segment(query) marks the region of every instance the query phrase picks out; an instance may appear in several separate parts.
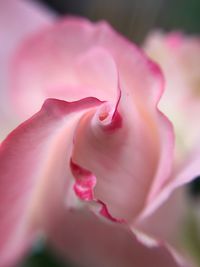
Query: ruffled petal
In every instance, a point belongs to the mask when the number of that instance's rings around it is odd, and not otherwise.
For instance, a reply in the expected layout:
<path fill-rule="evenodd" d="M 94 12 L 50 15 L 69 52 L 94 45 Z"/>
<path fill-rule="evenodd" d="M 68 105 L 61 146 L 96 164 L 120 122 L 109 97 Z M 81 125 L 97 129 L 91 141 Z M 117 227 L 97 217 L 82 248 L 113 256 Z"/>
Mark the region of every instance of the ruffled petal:
<path fill-rule="evenodd" d="M 8 266 L 24 253 L 25 248 L 29 245 L 36 231 L 40 230 L 43 221 L 51 223 L 50 217 L 54 217 L 54 211 L 65 205 L 66 198 L 71 189 L 70 184 L 71 175 L 69 166 L 74 129 L 83 112 L 88 111 L 100 104 L 99 100 L 92 98 L 88 98 L 77 102 L 70 103 L 63 101 L 52 99 L 47 100 L 40 111 L 13 131 L 2 143 L 0 147 L 0 200 L 1 204 L 0 209 L 0 260 L 0 266 Z"/>

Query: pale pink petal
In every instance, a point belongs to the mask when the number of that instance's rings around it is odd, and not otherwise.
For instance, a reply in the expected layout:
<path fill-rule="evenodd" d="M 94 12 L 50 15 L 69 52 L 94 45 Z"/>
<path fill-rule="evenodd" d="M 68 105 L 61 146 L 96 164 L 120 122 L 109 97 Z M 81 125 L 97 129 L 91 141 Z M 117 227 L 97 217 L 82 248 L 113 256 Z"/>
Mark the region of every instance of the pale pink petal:
<path fill-rule="evenodd" d="M 174 169 L 171 175 L 169 180 L 162 187 L 157 195 L 151 202 L 143 211 L 139 220 L 142 219 L 147 216 L 153 212 L 165 201 L 170 197 L 174 190 L 190 182 L 198 176 L 200 175 L 200 158 L 199 147 L 197 147 L 196 150 L 191 153 L 188 157 L 181 165 L 177 166 Z"/>
<path fill-rule="evenodd" d="M 3 69 L 5 75 L 5 68 L 4 64 L 7 65 L 10 60 L 12 55 L 19 44 L 28 36 L 33 33 L 37 31 L 43 27 L 48 25 L 52 23 L 53 18 L 52 14 L 49 13 L 41 6 L 32 1 L 28 1 L 22 0 L 21 1 L 15 0 L 9 0 L 5 1 L 1 1 L 0 6 L 0 33 L 1 45 L 0 49 L 1 65 L 0 64 L 1 70 L 1 75 Z"/>
<path fill-rule="evenodd" d="M 163 80 L 158 67 L 147 59 L 137 48 L 112 30 L 106 23 L 99 23 L 94 26 L 86 20 L 68 19 L 46 30 L 27 42 L 18 54 L 15 67 L 15 90 L 22 107 L 30 106 L 29 96 L 37 106 L 47 96 L 51 96 L 61 92 L 63 99 L 75 99 L 92 94 L 104 100 L 111 100 L 116 84 L 116 71 L 118 72 L 122 94 L 122 104 L 119 112 L 126 124 L 122 131 L 129 132 L 128 140 L 119 135 L 116 139 L 120 140 L 117 145 L 113 138 L 113 147 L 120 146 L 125 153 L 121 171 L 126 170 L 129 183 L 124 182 L 129 194 L 122 191 L 125 197 L 119 198 L 121 207 L 117 215 L 132 218 L 143 208 L 149 204 L 169 177 L 172 157 L 173 141 L 173 136 L 171 125 L 163 115 L 159 113 L 156 107 L 163 90 Z M 101 192 L 105 198 L 104 202 L 109 202 L 110 195 L 109 190 L 110 186 L 104 184 L 103 188 L 107 188 L 107 194 L 103 194 L 104 190 L 97 190 L 101 183 L 97 183 L 95 190 Z M 116 195 L 124 183 L 122 174 L 117 170 L 121 182 L 112 190 Z M 90 171 L 101 173 L 89 164 L 82 165 Z M 107 168 L 105 162 L 99 162 L 100 168 Z M 82 151 L 89 154 L 90 148 L 86 146 Z M 131 211 L 127 208 L 128 203 L 134 203 Z M 90 90 L 80 90 L 80 83 Z M 85 159 L 85 155 L 82 156 L 78 147 L 78 157 Z M 99 68 L 98 62 L 104 62 L 103 67 Z M 93 160 L 92 165 L 98 164 L 98 160 Z M 116 203 L 114 210 L 116 211 L 120 203 Z M 92 147 L 97 140 L 93 142 L 89 137 Z M 111 174 L 107 180 L 114 180 Z M 112 150 L 108 154 L 112 160 Z M 143 167 L 148 161 L 148 169 Z M 107 144 L 101 145 L 101 151 Z M 136 201 L 131 201 L 134 195 Z M 97 86 L 93 81 L 98 81 Z M 64 90 L 70 86 L 70 90 Z M 84 136 L 81 129 L 81 136 Z"/>
<path fill-rule="evenodd" d="M 197 145 L 196 149 L 191 152 L 182 164 L 175 169 L 174 174 L 174 175 L 170 181 L 168 186 L 171 187 L 175 188 L 190 182 L 195 178 L 199 176 L 200 174 L 200 147 L 198 146 Z"/>
<path fill-rule="evenodd" d="M 85 267 L 123 267 L 131 267 L 135 266 L 139 267 L 156 266 L 163 267 L 188 266 L 184 263 L 182 264 L 178 264 L 164 244 L 157 244 L 153 242 L 148 242 L 148 246 L 146 240 L 141 242 L 140 238 L 129 230 L 125 225 L 111 222 L 94 214 L 86 209 L 70 209 L 67 213 L 57 214 L 53 219 L 54 222 L 49 229 L 49 241 L 58 254 L 78 265 Z"/>
<path fill-rule="evenodd" d="M 108 103 L 100 107 L 95 117 L 92 118 L 93 114 L 88 114 L 82 118 L 76 131 L 72 160 L 82 168 L 90 172 L 74 173 L 75 178 L 77 178 L 77 187 L 83 191 L 75 191 L 79 197 L 86 200 L 94 199 L 102 201 L 106 204 L 109 212 L 115 218 L 131 221 L 149 204 L 148 198 L 153 199 L 162 187 L 167 175 L 170 171 L 169 160 L 173 147 L 166 144 L 169 148 L 164 146 L 162 138 L 170 143 L 173 139 L 171 127 L 165 118 L 157 111 L 156 107 L 151 110 L 152 114 L 147 114 L 145 110 L 137 109 L 133 98 L 122 89 L 115 107 Z M 94 182 L 90 191 L 84 190 L 85 186 L 92 179 Z M 161 129 L 155 124 L 155 119 L 156 113 L 158 117 Z M 87 198 L 84 193 L 90 193 Z M 114 109 L 115 114 L 114 118 L 112 115 Z M 165 170 L 164 176 L 161 170 Z M 83 183 L 83 189 L 79 186 Z M 145 99 L 143 104 L 145 105 Z"/>
<path fill-rule="evenodd" d="M 176 136 L 176 160 L 180 161 L 184 160 L 191 151 L 196 146 L 199 141 L 200 128 L 198 123 L 200 111 L 199 103 L 200 99 L 199 97 L 200 83 L 199 76 L 200 78 L 200 67 L 199 63 L 200 59 L 200 38 L 194 35 L 188 36 L 178 32 L 173 32 L 165 34 L 161 32 L 154 32 L 150 34 L 145 42 L 144 47 L 146 51 L 152 59 L 159 63 L 164 73 L 166 81 L 166 89 L 159 105 L 161 109 L 170 119 L 174 125 Z M 190 123 L 190 127 L 188 127 L 188 122 Z"/>
<path fill-rule="evenodd" d="M 54 97 L 70 101 L 77 100 L 89 96 L 94 96 L 102 100 L 110 100 L 114 99 L 117 85 L 117 72 L 114 59 L 106 50 L 98 44 L 98 38 L 97 28 L 89 22 L 83 19 L 75 19 L 69 18 L 56 24 L 52 27 L 48 27 L 31 38 L 27 40 L 21 48 L 16 57 L 13 67 L 12 95 L 14 103 L 21 112 L 23 117 L 35 112 L 44 100 L 48 97 Z"/>
<path fill-rule="evenodd" d="M 28 100 L 27 85 L 31 86 L 30 90 L 32 95 L 32 91 L 36 91 L 34 99 L 41 101 L 41 97 L 47 96 L 46 93 L 54 93 L 52 88 L 65 88 L 65 86 L 74 86 L 81 82 L 83 87 L 86 79 L 93 88 L 93 94 L 99 98 L 110 96 L 110 80 L 115 74 L 112 65 L 112 57 L 119 73 L 122 87 L 132 91 L 135 97 L 145 98 L 150 105 L 158 101 L 162 92 L 161 86 L 162 80 L 158 67 L 147 59 L 138 48 L 117 33 L 104 22 L 100 22 L 95 24 L 80 18 L 73 18 L 69 17 L 56 24 L 52 27 L 45 28 L 44 30 L 28 40 L 21 48 L 16 59 L 14 70 L 14 88 L 20 96 L 27 95 Z M 71 89 L 71 95 L 67 91 L 65 97 L 74 100 L 86 96 L 89 92 L 79 92 L 75 94 Z M 82 68 L 77 72 L 77 62 L 82 61 Z M 95 50 L 101 50 L 105 52 L 103 56 L 101 51 L 94 59 Z M 20 101 L 25 106 L 26 97 Z M 99 83 L 94 83 L 96 76 Z M 90 78 L 88 74 L 92 71 Z M 87 54 L 92 55 L 87 58 Z M 100 71 L 100 78 L 98 76 Z"/>
<path fill-rule="evenodd" d="M 25 248 L 29 245 L 33 238 L 32 234 L 38 229 L 37 227 L 43 220 L 47 220 L 50 224 L 49 216 L 53 217 L 54 211 L 59 209 L 59 207 L 64 205 L 67 194 L 70 190 L 70 178 L 71 176 L 69 166 L 74 129 L 83 112 L 101 103 L 95 98 L 88 98 L 77 102 L 70 103 L 63 101 L 51 99 L 47 100 L 43 106 L 40 112 L 14 130 L 2 143 L 0 147 L 0 200 L 1 204 L 0 209 L 0 266 L 5 267 L 11 264 L 23 253 Z"/>
<path fill-rule="evenodd" d="M 139 228 L 142 231 L 155 238 L 166 241 L 176 246 L 181 242 L 180 237 L 180 226 L 182 226 L 186 217 L 187 201 L 186 191 L 185 188 L 179 188 L 176 190 L 174 190 L 167 200 L 159 207 L 152 213 L 148 216 L 135 223 L 135 227 Z"/>
<path fill-rule="evenodd" d="M 155 136 L 153 141 L 150 136 L 151 141 L 150 142 L 152 146 L 158 140 L 159 160 L 158 165 L 153 178 L 151 187 L 145 205 L 148 205 L 153 198 L 162 187 L 165 182 L 169 179 L 169 175 L 171 171 L 172 156 L 174 143 L 173 142 L 173 135 L 172 126 L 165 116 L 160 113 L 156 108 L 157 103 L 162 93 L 163 87 L 163 79 L 159 69 L 155 64 L 147 59 L 140 51 L 127 41 L 110 29 L 108 25 L 104 23 L 99 25 L 99 32 L 101 32 L 100 44 L 104 47 L 112 54 L 117 66 L 118 70 L 122 94 L 122 100 L 124 107 L 127 113 L 124 117 L 129 117 L 129 127 L 132 128 L 132 123 L 139 127 L 137 118 L 136 120 L 137 115 L 133 115 L 138 112 L 138 117 L 145 122 L 145 127 L 148 127 L 147 136 L 151 130 L 151 134 Z M 146 134 L 145 131 L 138 130 L 138 134 L 141 133 Z M 148 186 L 149 179 L 147 178 L 145 187 Z M 130 160 L 133 156 L 127 157 L 130 164 Z M 156 146 L 151 150 L 155 152 Z M 131 119 L 130 113 L 135 119 Z M 155 123 L 159 127 L 156 129 Z M 111 45 L 115 42 L 115 46 Z M 121 53 L 122 50 L 126 52 Z M 143 139 L 141 135 L 141 141 Z M 134 142 L 137 143 L 138 140 Z"/>
<path fill-rule="evenodd" d="M 187 183 L 200 174 L 199 149 L 198 150 L 199 136 L 199 125 L 198 121 L 199 107 L 199 99 L 197 91 L 199 84 L 199 53 L 200 45 L 199 38 L 194 36 L 189 38 L 180 33 L 176 33 L 164 34 L 159 32 L 155 32 L 148 37 L 145 45 L 145 49 L 152 58 L 162 66 L 166 80 L 166 89 L 159 105 L 159 106 L 169 117 L 172 121 L 174 125 L 176 137 L 174 164 L 174 169 L 169 178 L 161 187 L 160 193 L 158 191 L 154 199 L 149 198 L 148 200 L 150 204 L 144 212 L 142 216 L 147 215 L 156 210 L 156 209 L 164 200 L 168 199 L 173 191 L 177 188 Z"/>
<path fill-rule="evenodd" d="M 23 95 L 27 96 L 27 100 L 34 95 L 31 91 L 36 91 L 34 99 L 40 102 L 42 97 L 46 97 L 49 90 L 53 91 L 52 86 L 56 90 L 58 87 L 65 88 L 65 86 L 76 86 L 80 78 L 82 83 L 82 76 L 93 86 L 96 75 L 100 84 L 95 84 L 94 93 L 98 97 L 106 97 L 110 90 L 109 86 L 110 84 L 109 78 L 112 79 L 113 75 L 113 64 L 109 58 L 113 58 L 119 72 L 122 87 L 132 91 L 135 98 L 146 99 L 148 106 L 157 103 L 162 93 L 161 85 L 162 79 L 158 67 L 146 58 L 140 50 L 133 44 L 118 34 L 108 25 L 104 22 L 100 22 L 95 24 L 80 18 L 73 18 L 69 17 L 55 24 L 51 27 L 48 27 L 31 38 L 21 47 L 17 56 L 14 67 L 14 75 L 13 90 L 19 94 L 18 98 Z M 85 92 L 79 92 L 75 95 L 71 89 L 71 101 L 78 97 L 85 97 Z M 104 51 L 105 56 L 98 55 L 94 60 L 92 51 L 97 49 Z M 82 74 L 76 72 L 76 65 L 83 56 L 82 65 Z M 28 108 L 23 97 L 20 104 Z M 92 73 L 88 80 L 88 63 L 89 69 Z M 91 54 L 89 59 L 84 55 Z M 97 77 L 99 70 L 101 79 Z M 70 97 L 69 91 L 65 96 Z M 106 89 L 104 85 L 108 82 Z M 29 97 L 28 90 L 31 92 Z M 103 73 L 101 69 L 105 69 Z M 85 70 L 87 74 L 85 78 Z M 26 88 L 31 85 L 31 88 Z"/>
<path fill-rule="evenodd" d="M 148 60 L 140 50 L 113 30 L 104 22 L 93 24 L 84 19 L 68 18 L 46 29 L 27 41 L 18 53 L 14 67 L 14 92 L 15 100 L 23 110 L 25 114 L 28 110 L 31 114 L 45 98 L 59 95 L 62 99 L 73 100 L 92 95 L 108 102 L 112 107 L 116 101 L 116 86 L 119 81 L 122 94 L 119 112 L 125 125 L 122 131 L 118 131 L 115 138 L 108 138 L 106 133 L 101 141 L 93 140 L 89 134 L 85 140 L 84 149 L 77 148 L 78 157 L 90 162 L 81 166 L 94 174 L 103 177 L 99 169 L 104 169 L 103 173 L 107 173 L 109 184 L 98 182 L 95 188 L 96 192 L 102 191 L 100 195 L 105 197 L 106 202 L 115 196 L 120 189 L 123 193 L 116 201 L 114 210 L 124 211 L 121 216 L 129 214 L 129 219 L 135 215 L 151 201 L 169 177 L 172 159 L 173 141 L 173 136 L 171 124 L 167 120 L 157 109 L 157 105 L 163 90 L 163 79 L 159 69 L 155 64 Z M 117 187 L 113 187 L 113 180 L 116 172 L 120 178 Z M 107 157 L 102 161 L 94 160 L 97 155 L 103 153 Z M 116 153 L 117 159 L 115 168 L 111 167 L 112 158 Z M 94 148 L 94 144 L 99 142 L 100 153 Z M 85 133 L 80 131 L 79 144 Z M 131 210 L 124 208 L 135 202 Z M 107 188 L 105 195 L 100 187 Z M 113 189 L 109 192 L 111 181 Z M 122 184 L 125 188 L 123 192 L 121 189 Z M 112 148 L 109 152 L 109 144 Z M 109 154 L 110 160 L 106 160 Z M 78 163 L 83 163 L 81 159 Z M 134 195 L 135 201 L 132 201 Z M 121 209 L 116 208 L 121 206 Z"/>
<path fill-rule="evenodd" d="M 53 15 L 47 12 L 43 6 L 37 4 L 33 1 L 19 0 L 7 0 L 5 1 L 0 1 L 0 38 L 1 42 L 0 49 L 0 101 L 0 111 L 2 118 L 0 121 L 0 140 L 12 129 L 16 126 L 16 122 L 17 118 L 15 113 L 11 114 L 11 108 L 12 106 L 8 98 L 8 93 L 10 64 L 15 51 L 20 43 L 31 34 L 43 27 L 52 23 Z"/>

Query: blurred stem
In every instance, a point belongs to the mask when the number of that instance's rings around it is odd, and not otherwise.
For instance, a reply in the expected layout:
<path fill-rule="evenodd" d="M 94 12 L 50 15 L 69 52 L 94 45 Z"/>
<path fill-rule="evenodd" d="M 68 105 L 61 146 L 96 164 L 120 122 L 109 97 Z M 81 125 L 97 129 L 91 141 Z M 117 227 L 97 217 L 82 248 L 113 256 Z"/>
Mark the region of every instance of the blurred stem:
<path fill-rule="evenodd" d="M 72 263 L 66 263 L 65 261 L 65 264 L 52 253 L 51 250 L 46 247 L 42 245 L 40 245 L 40 249 L 33 249 L 32 253 L 29 255 L 19 267 L 78 267 L 70 264 Z"/>
<path fill-rule="evenodd" d="M 183 236 L 184 240 L 183 241 L 186 248 L 194 258 L 198 264 L 199 267 L 200 265 L 200 236 L 198 224 L 199 223 L 193 210 L 190 210 L 189 215 L 186 221 L 184 229 L 184 234 Z"/>

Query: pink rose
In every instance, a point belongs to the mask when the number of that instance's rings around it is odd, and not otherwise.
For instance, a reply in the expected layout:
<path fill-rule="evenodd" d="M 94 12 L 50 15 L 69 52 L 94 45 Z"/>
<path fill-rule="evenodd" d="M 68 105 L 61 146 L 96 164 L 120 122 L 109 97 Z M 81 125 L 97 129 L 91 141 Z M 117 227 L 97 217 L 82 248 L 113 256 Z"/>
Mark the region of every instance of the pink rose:
<path fill-rule="evenodd" d="M 161 110 L 165 112 L 173 122 L 177 136 L 176 149 L 178 160 L 183 160 L 183 158 L 187 157 L 189 152 L 194 149 L 195 146 L 199 145 L 200 126 L 199 122 L 200 108 L 200 68 L 199 64 L 200 60 L 200 40 L 198 36 L 184 36 L 183 33 L 177 32 L 166 34 L 159 32 L 154 32 L 149 35 L 144 46 L 146 51 L 152 59 L 159 63 L 164 73 L 166 81 L 166 86 L 167 90 L 165 92 L 161 102 L 159 105 Z M 189 120 L 190 127 L 187 126 Z"/>
<path fill-rule="evenodd" d="M 41 234 L 46 235 L 47 241 L 57 254 L 82 266 L 129 267 L 160 266 L 165 267 L 188 266 L 165 241 L 162 235 L 150 237 L 141 232 L 141 225 L 158 211 L 162 204 L 176 188 L 191 180 L 196 169 L 187 169 L 186 173 L 174 168 L 174 137 L 171 123 L 159 110 L 157 106 L 163 91 L 163 78 L 158 66 L 151 61 L 133 44 L 118 34 L 106 22 L 92 23 L 82 18 L 69 18 L 56 22 L 47 18 L 50 25 L 27 39 L 16 52 L 11 71 L 5 73 L 5 89 L 8 93 L 14 111 L 24 122 L 11 132 L 1 144 L 0 151 L 0 195 L 1 199 L 0 214 L 0 267 L 10 266 L 19 261 Z M 12 18 L 19 26 L 23 14 L 17 14 L 20 4 L 16 1 L 6 1 L 3 5 L 8 12 L 15 7 Z M 160 220 L 153 222 L 153 227 L 159 226 Z M 8 54 L 6 55 L 4 65 L 8 62 Z"/>
<path fill-rule="evenodd" d="M 166 82 L 166 89 L 159 105 L 160 109 L 168 116 L 173 123 L 175 131 L 176 140 L 175 145 L 175 159 L 176 165 L 181 169 L 182 167 L 182 175 L 188 175 L 192 172 L 194 177 L 199 176 L 200 156 L 200 126 L 199 122 L 200 110 L 200 64 L 200 40 L 199 36 L 187 36 L 180 32 L 174 32 L 166 34 L 158 31 L 150 34 L 149 35 L 145 42 L 144 47 L 149 56 L 159 64 L 163 70 Z M 179 201 L 185 202 L 189 209 L 182 212 L 182 224 L 185 220 L 184 216 L 194 216 L 200 234 L 199 221 L 200 223 L 199 201 L 190 202 L 188 196 L 183 188 L 179 194 Z M 180 223 L 176 225 L 181 229 L 181 224 Z"/>

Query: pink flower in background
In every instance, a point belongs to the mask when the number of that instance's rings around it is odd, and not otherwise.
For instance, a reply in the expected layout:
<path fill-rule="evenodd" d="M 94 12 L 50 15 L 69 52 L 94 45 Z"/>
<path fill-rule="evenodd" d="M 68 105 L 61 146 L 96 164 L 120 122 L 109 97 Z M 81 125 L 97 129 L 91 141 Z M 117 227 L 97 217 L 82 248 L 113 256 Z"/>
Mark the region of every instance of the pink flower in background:
<path fill-rule="evenodd" d="M 177 156 L 181 161 L 185 156 L 187 157 L 189 152 L 194 149 L 195 146 L 199 146 L 200 126 L 198 122 L 200 113 L 200 64 L 199 66 L 200 58 L 200 39 L 196 36 L 186 36 L 179 32 L 174 32 L 166 34 L 159 32 L 154 32 L 147 37 L 144 47 L 149 56 L 159 64 L 163 70 L 166 81 L 166 90 L 159 106 L 170 118 L 174 125 L 177 137 L 176 141 L 177 147 Z M 188 128 L 188 121 L 190 125 Z"/>
<path fill-rule="evenodd" d="M 169 234 L 177 222 L 172 218 L 174 225 L 164 221 L 164 228 L 156 214 L 163 211 L 164 200 L 171 201 L 171 192 L 191 180 L 200 170 L 199 166 L 192 161 L 178 169 L 174 157 L 174 135 L 171 123 L 157 108 L 164 86 L 163 78 L 158 66 L 151 61 L 134 45 L 118 34 L 106 22 L 92 23 L 82 18 L 66 18 L 61 21 L 53 22 L 53 18 L 46 15 L 37 15 L 36 7 L 24 7 L 23 2 L 7 1 L 0 10 L 4 15 L 14 10 L 11 17 L 16 18 L 16 36 L 12 34 L 4 39 L 16 45 L 16 52 L 14 57 L 14 46 L 8 51 L 1 47 L 4 58 L 1 65 L 4 81 L 2 85 L 2 100 L 7 95 L 4 111 L 8 118 L 23 122 L 9 134 L 0 146 L 0 267 L 11 266 L 22 259 L 32 245 L 42 234 L 46 236 L 47 241 L 58 255 L 82 266 L 129 267 L 159 266 L 163 267 L 188 266 L 167 243 L 164 232 Z M 17 47 L 22 35 L 17 35 L 31 19 L 30 36 Z M 23 7 L 31 11 L 29 18 L 23 18 L 24 12 L 18 13 Z M 149 231 L 142 233 L 144 222 L 148 222 Z M 41 20 L 41 30 L 34 34 L 31 31 L 37 29 Z M 169 213 L 165 214 L 174 216 L 174 210 L 170 209 Z M 10 21 L 5 15 L 4 21 L 9 25 Z M 149 218 L 154 218 L 153 223 L 149 223 Z M 176 200 L 170 207 L 178 205 Z M 151 227 L 162 231 L 151 231 Z M 7 27 L 6 34 L 12 29 Z"/>
<path fill-rule="evenodd" d="M 168 115 L 174 126 L 176 139 L 175 146 L 175 157 L 177 168 L 183 168 L 183 171 L 187 176 L 192 170 L 194 177 L 199 176 L 198 166 L 200 166 L 200 126 L 199 122 L 200 110 L 200 56 L 200 40 L 198 36 L 187 36 L 180 32 L 174 32 L 166 34 L 158 31 L 149 34 L 144 44 L 145 50 L 150 57 L 161 66 L 165 77 L 166 85 L 166 89 L 162 98 L 159 104 L 160 109 L 167 115 Z M 199 211 L 199 201 L 195 200 L 195 202 L 190 203 L 188 196 L 183 188 L 176 197 L 179 195 L 179 201 L 187 203 L 189 212 L 183 209 L 181 218 L 185 219 L 184 217 L 188 213 L 196 218 L 197 225 L 199 225 L 200 212 Z"/>

